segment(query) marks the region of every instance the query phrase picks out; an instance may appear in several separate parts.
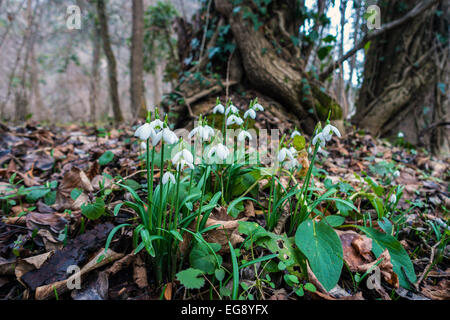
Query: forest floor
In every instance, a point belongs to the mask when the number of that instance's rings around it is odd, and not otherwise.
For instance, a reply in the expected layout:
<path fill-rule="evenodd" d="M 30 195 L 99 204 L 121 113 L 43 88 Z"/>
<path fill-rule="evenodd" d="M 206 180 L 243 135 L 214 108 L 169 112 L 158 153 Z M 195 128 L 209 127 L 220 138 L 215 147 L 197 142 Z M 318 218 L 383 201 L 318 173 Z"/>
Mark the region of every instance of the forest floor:
<path fill-rule="evenodd" d="M 113 226 L 136 220 L 132 210 L 124 207 L 115 212 L 115 206 L 130 196 L 112 183 L 118 179 L 138 191 L 146 182 L 141 150 L 131 127 L 100 128 L 71 125 L 47 128 L 30 124 L 20 127 L 0 127 L 0 299 L 203 299 L 218 298 L 215 290 L 187 290 L 177 280 L 163 287 L 156 286 L 146 263 L 148 256 L 143 252 L 133 255 L 132 234 L 124 230 L 117 233 L 111 244 L 108 258 L 99 263 L 98 258 Z M 395 221 L 395 235 L 410 256 L 417 279 L 409 291 L 399 286 L 388 260 L 381 265 L 382 284 L 371 291 L 361 277 L 368 269 L 361 266 L 376 262 L 374 255 L 356 244 L 356 240 L 364 242 L 367 238 L 353 229 L 342 227 L 339 232 L 346 264 L 337 285 L 332 291 L 316 290 L 305 291 L 303 298 L 293 293 L 292 289 L 279 279 L 273 279 L 272 285 L 265 288 L 262 297 L 269 299 L 449 299 L 449 238 L 448 213 L 450 209 L 449 160 L 435 159 L 424 151 L 407 148 L 374 138 L 361 132 L 349 131 L 340 139 L 333 139 L 327 149 L 329 156 L 320 155 L 315 169 L 316 187 L 321 188 L 336 184 L 345 198 L 360 192 L 373 193 L 367 177 L 386 191 L 397 185 L 405 187 L 390 221 Z M 98 219 L 88 219 L 81 212 L 82 203 L 93 200 L 99 193 L 103 195 L 105 210 Z M 82 289 L 66 290 L 67 268 L 70 264 L 80 266 L 83 277 Z M 239 218 L 264 224 L 262 210 L 247 201 Z M 378 214 L 367 199 L 354 197 L 354 205 L 375 218 Z M 346 221 L 342 225 L 367 223 L 351 213 L 342 215 Z M 253 272 L 243 272 L 240 281 L 251 283 L 255 276 Z M 262 186 L 268 181 L 260 181 L 259 199 L 268 198 L 268 190 Z M 230 250 L 221 252 L 225 266 L 230 266 Z M 232 230 L 242 240 L 246 237 L 236 230 Z M 381 230 L 380 226 L 374 218 L 374 227 Z M 328 208 L 319 208 L 326 216 Z M 158 168 L 154 180 L 159 181 Z M 218 217 L 222 208 L 215 208 Z M 246 255 L 245 249 L 241 248 L 242 257 Z M 234 220 L 227 217 L 221 220 Z"/>

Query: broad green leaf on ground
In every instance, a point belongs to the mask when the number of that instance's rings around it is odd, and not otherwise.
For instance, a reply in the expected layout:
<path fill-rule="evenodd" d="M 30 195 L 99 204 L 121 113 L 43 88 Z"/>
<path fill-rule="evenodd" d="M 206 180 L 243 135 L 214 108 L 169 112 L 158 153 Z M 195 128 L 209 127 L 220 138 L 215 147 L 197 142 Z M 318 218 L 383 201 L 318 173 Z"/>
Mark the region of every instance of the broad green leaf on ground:
<path fill-rule="evenodd" d="M 319 281 L 327 291 L 335 287 L 339 279 L 343 264 L 343 249 L 339 238 L 335 231 L 328 225 L 324 222 L 316 222 L 310 219 L 305 221 L 299 226 L 295 235 L 295 242 L 300 251 L 305 255 L 309 262 L 311 269 Z"/>
<path fill-rule="evenodd" d="M 398 240 L 392 236 L 378 231 L 374 229 L 355 225 L 373 240 L 372 247 L 373 252 L 377 258 L 381 255 L 384 250 L 388 249 L 393 267 L 394 272 L 396 273 L 399 279 L 399 285 L 407 289 L 412 289 L 406 277 L 407 276 L 411 283 L 416 283 L 416 276 L 413 265 L 406 251 Z"/>

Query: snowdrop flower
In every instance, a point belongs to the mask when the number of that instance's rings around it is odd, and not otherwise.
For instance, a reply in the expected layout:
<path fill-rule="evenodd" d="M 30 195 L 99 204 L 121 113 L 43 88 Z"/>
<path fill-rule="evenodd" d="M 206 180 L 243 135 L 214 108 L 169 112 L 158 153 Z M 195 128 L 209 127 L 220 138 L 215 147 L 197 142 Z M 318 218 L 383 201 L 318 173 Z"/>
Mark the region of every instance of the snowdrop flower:
<path fill-rule="evenodd" d="M 216 105 L 213 109 L 213 113 L 216 114 L 218 112 L 222 114 L 225 112 L 225 107 L 220 103 Z"/>
<path fill-rule="evenodd" d="M 225 160 L 228 156 L 230 153 L 229 149 L 224 145 L 222 144 L 217 144 L 211 148 L 208 154 L 208 158 L 212 159 L 213 156 L 215 156 L 221 160 Z"/>
<path fill-rule="evenodd" d="M 154 130 L 153 129 L 149 123 L 146 123 L 142 125 L 135 131 L 134 137 L 135 136 L 142 140 L 146 140 L 148 139 L 154 134 Z"/>
<path fill-rule="evenodd" d="M 193 156 L 191 152 L 187 149 L 184 149 L 180 151 L 173 156 L 172 161 L 175 165 L 176 164 L 183 160 L 187 162 L 192 164 L 193 162 Z"/>
<path fill-rule="evenodd" d="M 200 126 L 200 125 L 195 128 L 189 133 L 188 137 L 191 138 L 196 135 L 198 135 L 203 141 L 210 140 L 208 139 L 214 135 L 214 129 L 211 127 L 206 125 L 204 126 Z"/>
<path fill-rule="evenodd" d="M 301 136 L 301 133 L 299 131 L 295 130 L 294 130 L 291 135 L 291 138 L 294 138 L 296 136 Z"/>
<path fill-rule="evenodd" d="M 193 170 L 194 168 L 193 164 L 189 162 L 186 161 L 186 160 L 182 160 L 178 162 L 176 166 L 177 170 L 177 171 L 181 171 L 183 170 L 185 166 L 189 166 L 188 167 Z"/>
<path fill-rule="evenodd" d="M 294 160 L 295 159 L 294 157 L 295 151 L 293 154 L 292 150 L 294 148 L 286 149 L 288 148 L 283 148 L 279 151 L 278 156 L 278 160 L 279 162 L 283 162 L 287 156 L 290 160 Z"/>
<path fill-rule="evenodd" d="M 316 145 L 317 142 L 319 142 L 320 147 L 324 147 L 325 145 L 326 140 L 327 142 L 327 137 L 325 136 L 323 132 L 319 132 L 321 133 L 316 134 L 312 141 L 312 144 L 315 145 Z"/>
<path fill-rule="evenodd" d="M 204 125 L 203 128 L 203 139 L 206 140 L 210 140 L 208 139 L 214 136 L 214 129 L 211 127 L 207 125 Z"/>
<path fill-rule="evenodd" d="M 341 137 L 341 135 L 339 131 L 336 127 L 329 124 L 325 126 L 325 127 L 322 131 L 323 134 L 326 141 L 330 141 L 332 136 L 332 133 L 334 133 L 339 137 Z"/>
<path fill-rule="evenodd" d="M 264 111 L 264 109 L 262 105 L 258 103 L 256 103 L 252 108 L 256 111 Z"/>
<path fill-rule="evenodd" d="M 250 116 L 253 119 L 257 118 L 256 117 L 256 113 L 254 109 L 249 109 L 244 113 L 244 117 L 245 119 Z"/>
<path fill-rule="evenodd" d="M 397 200 L 397 198 L 395 194 L 392 194 L 389 199 L 389 202 L 393 204 L 395 204 Z"/>
<path fill-rule="evenodd" d="M 147 146 L 145 142 L 141 142 L 140 145 L 141 148 L 145 150 L 146 150 Z"/>
<path fill-rule="evenodd" d="M 168 181 L 169 183 L 169 179 L 174 185 L 176 182 L 175 177 L 172 173 L 168 172 L 167 172 L 163 175 L 162 179 L 162 183 L 163 185 L 167 184 Z"/>
<path fill-rule="evenodd" d="M 400 174 L 399 170 L 396 170 L 393 174 L 394 178 L 396 178 L 400 176 Z"/>
<path fill-rule="evenodd" d="M 162 137 L 165 142 L 169 144 L 173 144 L 177 142 L 178 140 L 178 138 L 174 132 L 168 128 L 164 128 L 162 131 Z"/>
<path fill-rule="evenodd" d="M 234 115 L 231 115 L 231 116 L 227 118 L 227 120 L 226 125 L 228 126 L 234 124 L 240 125 L 243 124 L 243 120 L 239 117 Z"/>
<path fill-rule="evenodd" d="M 252 140 L 252 137 L 250 133 L 244 130 L 242 130 L 238 135 L 237 140 L 241 142 L 245 140 L 245 138 L 249 138 L 247 139 Z"/>
<path fill-rule="evenodd" d="M 290 170 L 291 169 L 299 166 L 299 161 L 298 163 L 297 159 L 292 159 L 294 160 L 290 160 L 286 162 L 285 162 L 283 166 L 288 170 Z"/>
<path fill-rule="evenodd" d="M 404 133 L 400 131 L 399 130 L 397 137 L 400 139 L 404 137 Z"/>
<path fill-rule="evenodd" d="M 226 115 L 227 115 L 231 112 L 232 113 L 238 113 L 239 111 L 237 107 L 232 104 L 226 109 L 225 114 Z"/>
<path fill-rule="evenodd" d="M 164 123 L 160 119 L 156 119 L 151 122 L 150 123 L 151 128 L 156 131 L 158 131 L 162 129 L 163 129 Z"/>

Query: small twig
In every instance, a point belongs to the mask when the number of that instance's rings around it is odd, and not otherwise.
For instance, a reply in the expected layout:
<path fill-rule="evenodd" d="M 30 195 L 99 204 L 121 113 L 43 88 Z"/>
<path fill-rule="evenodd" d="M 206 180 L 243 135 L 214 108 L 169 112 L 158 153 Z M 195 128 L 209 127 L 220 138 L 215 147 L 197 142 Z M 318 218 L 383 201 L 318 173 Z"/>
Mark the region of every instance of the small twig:
<path fill-rule="evenodd" d="M 436 249 L 440 244 L 442 240 L 441 238 L 441 240 L 431 247 L 431 252 L 430 259 L 428 264 L 421 275 L 417 281 L 414 285 L 415 289 L 419 292 L 419 287 L 421 283 L 425 278 L 427 274 L 431 268 L 432 267 Z"/>

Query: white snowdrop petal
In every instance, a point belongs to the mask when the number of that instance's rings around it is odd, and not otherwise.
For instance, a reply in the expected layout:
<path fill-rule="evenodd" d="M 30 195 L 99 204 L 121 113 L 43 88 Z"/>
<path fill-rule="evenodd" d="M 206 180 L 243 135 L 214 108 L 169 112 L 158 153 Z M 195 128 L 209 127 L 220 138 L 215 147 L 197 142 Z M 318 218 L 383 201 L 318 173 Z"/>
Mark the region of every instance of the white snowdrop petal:
<path fill-rule="evenodd" d="M 153 132 L 153 130 L 150 125 L 151 124 L 146 123 L 141 126 L 135 131 L 135 136 L 142 140 L 146 140 L 150 138 Z"/>
<path fill-rule="evenodd" d="M 157 133 L 153 132 L 153 135 L 151 136 L 152 142 L 152 146 L 156 146 L 160 141 L 162 138 L 162 131 L 161 131 Z"/>
<path fill-rule="evenodd" d="M 256 103 L 253 107 L 254 110 L 259 111 L 264 111 L 264 109 L 262 105 L 258 103 Z"/>
<path fill-rule="evenodd" d="M 213 112 L 214 114 L 218 112 L 222 114 L 225 112 L 225 109 L 223 105 L 221 104 L 219 104 L 215 106 L 213 110 Z"/>

